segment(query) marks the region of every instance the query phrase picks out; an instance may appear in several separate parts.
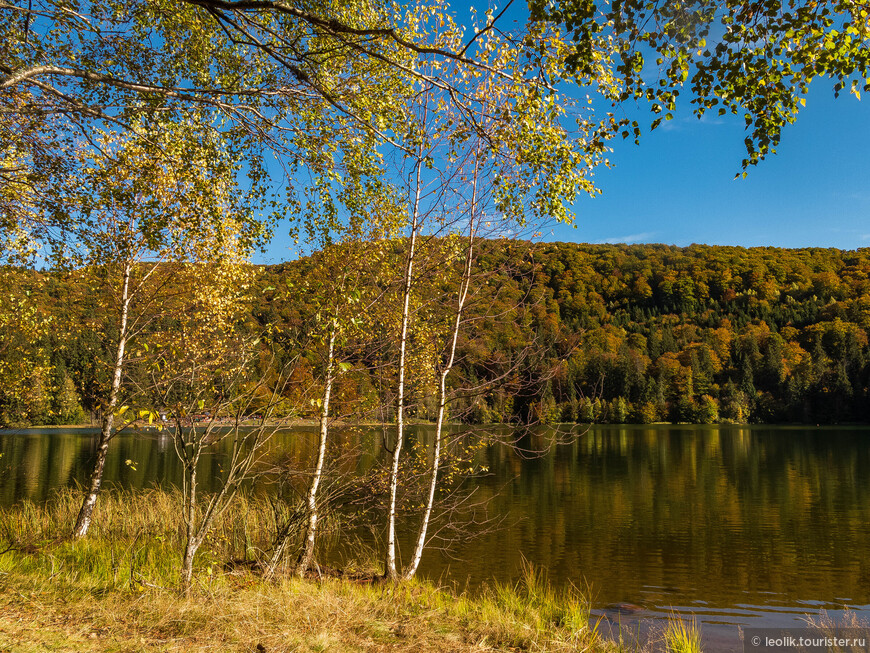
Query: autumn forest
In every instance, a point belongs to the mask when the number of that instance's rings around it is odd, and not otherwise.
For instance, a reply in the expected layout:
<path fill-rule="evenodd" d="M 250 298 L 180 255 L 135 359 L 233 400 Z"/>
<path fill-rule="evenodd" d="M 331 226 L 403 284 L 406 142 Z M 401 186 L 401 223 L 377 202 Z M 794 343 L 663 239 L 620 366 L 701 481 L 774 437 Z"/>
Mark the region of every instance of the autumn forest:
<path fill-rule="evenodd" d="M 870 348 L 870 252 L 864 250 L 744 248 L 703 246 L 542 244 L 494 240 L 484 242 L 473 262 L 468 313 L 457 343 L 457 363 L 449 379 L 448 419 L 472 423 L 507 422 L 651 423 L 661 421 L 707 423 L 845 423 L 870 421 Z M 0 392 L 0 418 L 5 426 L 80 423 L 96 420 L 110 364 L 112 334 L 101 333 L 99 284 L 87 286 L 81 275 L 18 270 L 13 274 L 22 296 L 31 296 L 40 320 L 53 325 L 33 341 L 23 332 L 0 353 L 7 373 L 17 364 L 31 367 L 15 371 L 22 383 L 7 383 Z M 268 367 L 293 364 L 293 382 L 282 388 L 282 417 L 317 419 L 319 407 L 310 399 L 323 380 L 324 339 L 316 337 L 322 303 L 317 298 L 347 253 L 328 251 L 288 263 L 254 268 L 249 312 L 239 322 L 249 334 L 260 334 L 259 374 L 268 379 Z M 358 328 L 339 346 L 340 367 L 332 407 L 333 416 L 346 420 L 387 421 L 394 419 L 393 368 L 389 361 L 397 299 L 386 275 L 368 270 L 346 315 Z M 418 294 L 412 307 L 408 415 L 419 420 L 435 420 L 435 381 L 432 370 L 445 337 L 449 307 L 440 305 L 457 294 L 455 276 L 431 274 L 424 257 L 441 262 L 458 247 L 435 237 L 424 244 Z M 385 270 L 399 262 L 407 243 L 397 240 L 368 245 L 370 265 Z M 30 348 L 30 356 L 21 357 L 19 348 Z"/>

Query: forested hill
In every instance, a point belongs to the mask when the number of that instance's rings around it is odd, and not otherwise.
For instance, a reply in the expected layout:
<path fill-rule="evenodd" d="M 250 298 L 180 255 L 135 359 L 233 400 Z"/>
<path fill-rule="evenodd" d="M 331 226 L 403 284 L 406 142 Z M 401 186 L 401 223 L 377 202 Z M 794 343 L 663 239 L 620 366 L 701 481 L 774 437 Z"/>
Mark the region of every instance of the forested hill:
<path fill-rule="evenodd" d="M 557 314 L 560 333 L 580 333 L 576 352 L 570 356 L 563 372 L 552 384 L 553 400 L 567 419 L 577 402 L 581 419 L 648 421 L 659 420 L 709 422 L 720 420 L 760 422 L 796 421 L 813 423 L 870 420 L 868 332 L 870 328 L 870 250 L 745 248 L 695 245 L 685 248 L 651 245 L 628 246 L 556 244 L 543 246 L 537 255 L 540 265 L 538 280 L 552 292 L 552 310 Z M 602 401 L 576 401 L 580 396 L 595 396 L 598 387 Z"/>
<path fill-rule="evenodd" d="M 520 321 L 526 336 L 547 348 L 525 363 L 530 386 L 515 390 L 513 398 L 496 389 L 466 407 L 474 419 L 500 421 L 518 418 L 560 421 L 651 422 L 655 421 L 824 422 L 870 421 L 868 332 L 870 328 L 870 249 L 855 250 L 715 247 L 695 245 L 686 248 L 658 245 L 594 245 L 555 243 L 522 250 L 522 258 L 492 243 L 477 264 L 490 270 L 511 269 L 499 275 L 499 284 L 518 287 L 506 297 L 535 297 L 536 307 Z M 462 341 L 465 378 L 481 378 L 494 372 L 479 360 L 497 356 L 499 347 L 507 348 L 518 326 L 513 320 L 488 320 L 484 331 L 472 329 Z M 293 276 L 308 261 L 270 268 L 271 284 L 283 275 Z M 536 283 L 542 294 L 520 288 Z"/>
<path fill-rule="evenodd" d="M 490 240 L 479 247 L 467 316 L 471 321 L 459 337 L 457 365 L 447 380 L 456 395 L 449 408 L 451 418 L 470 421 L 689 422 L 793 422 L 814 423 L 870 422 L 870 250 L 745 248 L 704 246 L 537 244 Z M 0 373 L 29 378 L 17 397 L 0 391 L 0 420 L 7 424 L 74 422 L 100 406 L 100 386 L 105 383 L 111 336 L 100 338 L 101 301 L 73 275 L 59 276 L 19 271 L 18 281 L 53 327 L 39 340 L 15 332 L 13 321 L 5 321 Z M 349 257 L 319 255 L 261 269 L 250 319 L 242 328 L 272 333 L 263 341 L 284 360 L 302 356 L 287 403 L 321 381 L 322 363 L 316 339 L 300 339 L 321 309 L 311 288 L 327 287 L 336 274 L 335 261 L 346 270 Z M 344 370 L 334 398 L 335 413 L 363 419 L 390 419 L 395 342 L 389 305 L 392 277 L 400 274 L 404 242 L 376 244 L 378 265 L 355 277 L 363 293 L 383 293 L 339 354 Z M 409 341 L 414 348 L 409 411 L 420 420 L 433 417 L 433 371 L 443 358 L 443 332 L 456 291 L 455 269 L 442 265 L 447 241 L 430 241 L 434 266 L 419 265 L 416 317 Z M 317 410 L 306 401 L 294 403 L 298 416 L 314 416 Z"/>

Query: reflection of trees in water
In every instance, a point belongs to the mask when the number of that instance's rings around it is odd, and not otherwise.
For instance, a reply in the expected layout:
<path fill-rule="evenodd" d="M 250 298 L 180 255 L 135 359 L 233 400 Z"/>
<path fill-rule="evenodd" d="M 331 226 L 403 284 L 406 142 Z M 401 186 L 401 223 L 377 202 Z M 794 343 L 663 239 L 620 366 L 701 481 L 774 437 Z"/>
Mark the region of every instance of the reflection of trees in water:
<path fill-rule="evenodd" d="M 4 506 L 21 499 L 45 501 L 54 489 L 86 480 L 96 452 L 97 435 L 80 429 L 53 429 L 1 433 L 0 438 L 0 500 Z M 116 485 L 128 488 L 142 488 L 157 485 L 178 485 L 181 481 L 181 465 L 174 453 L 172 441 L 155 429 L 145 432 L 125 432 L 117 435 L 106 462 L 105 481 L 109 486 Z M 365 471 L 380 454 L 380 440 L 368 430 L 349 429 L 337 433 L 335 442 L 339 449 L 359 451 L 358 456 L 342 457 L 339 472 Z M 281 457 L 286 464 L 301 470 L 307 470 L 315 442 L 310 428 L 277 433 L 270 444 L 271 450 L 267 463 Z M 217 448 L 214 454 L 202 457 L 200 472 L 209 491 L 208 481 L 222 474 L 222 464 L 231 446 L 228 442 Z"/>
<path fill-rule="evenodd" d="M 650 428 L 597 427 L 548 459 L 522 461 L 520 474 L 501 463 L 496 452 L 489 462 L 498 475 L 484 483 L 509 485 L 495 503 L 521 520 L 512 528 L 484 541 L 470 543 L 461 557 L 467 560 L 484 559 L 497 549 L 501 562 L 495 570 L 505 580 L 519 569 L 521 555 L 549 569 L 554 579 L 582 584 L 583 578 L 595 582 L 595 590 L 614 601 L 636 598 L 644 585 L 681 588 L 688 596 L 705 600 L 723 596 L 728 603 L 749 601 L 744 592 L 772 591 L 788 597 L 831 601 L 843 596 L 866 601 L 868 594 L 870 499 L 870 453 L 862 443 L 868 431 L 829 430 L 666 427 Z M 478 571 L 469 565 L 469 573 L 480 579 Z M 455 563 L 451 568 L 455 576 L 461 573 Z"/>
<path fill-rule="evenodd" d="M 7 505 L 21 498 L 28 498 L 39 501 L 45 501 L 51 489 L 69 484 L 75 478 L 77 457 L 79 448 L 74 440 L 68 437 L 56 438 L 44 434 L 12 432 L 0 435 L 0 504 Z"/>
<path fill-rule="evenodd" d="M 544 568 L 555 582 L 591 583 L 600 603 L 638 599 L 645 586 L 658 586 L 666 601 L 701 599 L 721 605 L 769 601 L 758 592 L 778 592 L 784 598 L 828 601 L 845 596 L 856 602 L 870 603 L 870 452 L 867 429 L 830 429 L 711 427 L 612 427 L 598 427 L 542 458 L 520 459 L 506 447 L 494 446 L 477 454 L 492 472 L 478 480 L 478 499 L 492 498 L 489 512 L 507 517 L 501 529 L 464 543 L 453 560 L 424 559 L 423 572 L 438 575 L 448 566 L 453 579 L 475 583 L 495 577 L 507 580 L 519 574 L 522 556 Z M 0 435 L 0 500 L 5 506 L 20 498 L 44 501 L 53 488 L 86 479 L 94 439 L 80 433 L 50 432 Z M 181 471 L 170 445 L 156 433 L 120 436 L 107 464 L 106 482 L 131 487 L 178 483 Z M 356 454 L 342 458 L 336 474 L 367 473 L 383 455 L 380 429 L 336 430 L 336 448 Z M 272 443 L 273 455 L 302 471 L 313 455 L 315 443 L 310 429 L 279 434 Z M 221 452 L 204 460 L 203 478 L 221 474 Z M 424 426 L 415 433 L 417 441 L 432 444 Z M 668 594 L 668 588 L 679 588 L 680 594 Z"/>

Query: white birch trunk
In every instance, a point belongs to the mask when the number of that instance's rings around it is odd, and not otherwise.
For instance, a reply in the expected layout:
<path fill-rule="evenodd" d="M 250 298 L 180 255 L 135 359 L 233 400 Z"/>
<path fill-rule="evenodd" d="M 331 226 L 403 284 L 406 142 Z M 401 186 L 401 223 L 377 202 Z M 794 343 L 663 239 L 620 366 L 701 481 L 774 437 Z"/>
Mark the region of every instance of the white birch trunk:
<path fill-rule="evenodd" d="M 122 374 L 125 361 L 125 353 L 128 331 L 128 320 L 131 297 L 130 292 L 130 279 L 132 272 L 132 265 L 128 262 L 124 267 L 122 283 L 121 312 L 119 323 L 119 336 L 114 365 L 112 381 L 108 402 L 103 411 L 97 457 L 91 474 L 87 491 L 73 530 L 73 538 L 78 539 L 85 536 L 89 528 L 101 487 L 109 443 L 113 436 L 114 414 L 120 392 Z"/>
<path fill-rule="evenodd" d="M 399 577 L 396 559 L 396 508 L 399 466 L 404 434 L 404 396 L 407 340 L 409 323 L 410 301 L 416 242 L 419 223 L 419 209 L 422 190 L 421 181 L 421 172 L 422 160 L 416 162 L 415 179 L 415 188 L 409 249 L 404 275 L 403 296 L 403 309 L 401 323 L 396 424 L 397 435 L 393 451 L 390 472 L 390 491 L 385 576 L 393 580 Z"/>
<path fill-rule="evenodd" d="M 314 555 L 318 518 L 317 494 L 322 477 L 327 447 L 329 406 L 334 377 L 334 351 L 337 327 L 334 321 L 329 340 L 326 370 L 326 381 L 322 401 L 320 416 L 320 433 L 318 455 L 314 473 L 307 495 L 308 520 L 303 543 L 303 549 L 300 555 L 295 573 L 302 578 L 312 562 Z"/>

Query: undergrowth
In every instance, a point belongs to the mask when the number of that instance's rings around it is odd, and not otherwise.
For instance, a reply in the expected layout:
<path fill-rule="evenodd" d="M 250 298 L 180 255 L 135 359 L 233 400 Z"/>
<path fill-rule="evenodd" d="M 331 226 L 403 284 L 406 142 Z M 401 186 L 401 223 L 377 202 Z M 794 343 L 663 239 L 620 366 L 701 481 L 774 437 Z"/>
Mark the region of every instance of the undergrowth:
<path fill-rule="evenodd" d="M 186 598 L 177 589 L 183 539 L 178 492 L 155 490 L 103 493 L 87 537 L 77 542 L 67 537 L 81 497 L 73 491 L 61 491 L 43 506 L 26 502 L 0 512 L 0 650 L 151 651 L 188 650 L 291 651 L 396 650 L 432 651 L 477 649 L 547 651 L 581 650 L 602 651 L 620 648 L 598 636 L 586 597 L 576 590 L 556 590 L 529 565 L 522 580 L 512 585 L 494 585 L 473 596 L 444 589 L 422 580 L 396 584 L 380 582 L 372 572 L 339 578 L 325 576 L 312 580 L 282 576 L 272 581 L 264 580 L 255 563 L 268 548 L 275 517 L 271 504 L 264 498 L 244 496 L 219 520 L 197 559 L 194 592 Z M 354 567 L 373 569 L 372 565 L 361 559 Z"/>

